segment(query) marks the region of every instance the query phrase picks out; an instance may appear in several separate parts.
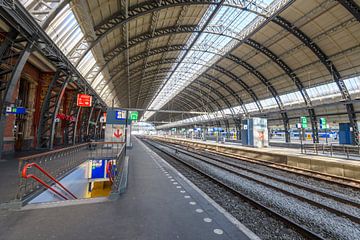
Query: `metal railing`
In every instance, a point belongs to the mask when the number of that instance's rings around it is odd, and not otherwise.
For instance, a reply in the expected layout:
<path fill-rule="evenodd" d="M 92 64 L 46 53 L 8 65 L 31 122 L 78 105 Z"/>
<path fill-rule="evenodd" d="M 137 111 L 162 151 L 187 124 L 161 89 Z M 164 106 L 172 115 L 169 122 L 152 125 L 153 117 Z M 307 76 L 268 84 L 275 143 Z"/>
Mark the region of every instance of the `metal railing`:
<path fill-rule="evenodd" d="M 18 189 L 16 197 L 16 200 L 25 201 L 30 198 L 43 189 L 43 187 L 39 182 L 32 179 L 21 178 L 21 172 L 25 165 L 31 163 L 35 163 L 56 179 L 60 179 L 65 176 L 75 168 L 87 160 L 96 159 L 116 159 L 118 166 L 121 167 L 121 163 L 125 156 L 125 144 L 120 142 L 93 142 L 89 143 L 85 143 L 69 147 L 33 155 L 25 157 L 19 158 L 19 179 Z M 42 173 L 36 168 L 29 169 L 30 173 L 38 176 L 42 176 Z M 44 180 L 44 182 L 48 184 L 52 184 L 50 179 Z M 115 176 L 115 180 L 114 185 L 116 185 L 116 180 L 117 176 Z"/>
<path fill-rule="evenodd" d="M 314 154 L 318 155 L 321 154 L 325 155 L 326 154 L 332 156 L 346 156 L 347 160 L 351 157 L 360 157 L 360 146 L 358 145 L 354 145 L 334 144 L 326 144 L 316 143 L 314 144 L 303 144 L 302 147 L 305 154 Z"/>

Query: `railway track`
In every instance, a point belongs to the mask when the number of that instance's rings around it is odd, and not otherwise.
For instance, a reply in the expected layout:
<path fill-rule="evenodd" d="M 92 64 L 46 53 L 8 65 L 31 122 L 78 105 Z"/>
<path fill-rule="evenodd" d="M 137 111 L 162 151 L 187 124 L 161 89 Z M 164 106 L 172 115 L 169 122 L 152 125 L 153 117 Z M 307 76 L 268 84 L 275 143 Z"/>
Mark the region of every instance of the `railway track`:
<path fill-rule="evenodd" d="M 263 166 L 265 166 L 280 170 L 286 171 L 318 180 L 320 179 L 327 182 L 340 185 L 346 187 L 350 187 L 360 191 L 360 181 L 358 180 L 328 174 L 314 171 L 284 164 L 280 163 L 271 162 L 263 160 L 255 159 L 245 156 L 241 156 L 237 154 L 227 153 L 222 152 L 220 153 L 206 148 L 206 152 L 216 155 L 233 158 Z M 204 152 L 205 150 L 199 148 L 195 148 L 190 146 L 186 146 L 186 149 L 192 149 Z M 170 144 L 175 145 L 181 147 L 185 147 L 181 145 L 172 143 Z M 171 143 L 166 143 L 169 144 Z"/>
<path fill-rule="evenodd" d="M 148 140 L 142 140 L 151 146 L 171 158 L 173 158 L 197 172 L 203 175 L 227 189 L 231 192 L 248 202 L 259 210 L 267 212 L 270 216 L 275 218 L 279 220 L 289 227 L 295 230 L 300 234 L 308 239 L 320 239 L 325 240 L 325 238 L 303 225 L 296 222 L 290 218 L 271 208 L 265 205 L 259 201 L 243 193 L 234 187 L 204 171 L 201 169 L 194 166 L 175 154 L 167 150 L 153 142 Z"/>
<path fill-rule="evenodd" d="M 176 147 L 167 145 L 162 143 L 158 143 L 164 146 L 173 149 L 177 153 L 181 153 L 206 163 L 242 177 L 255 182 L 264 186 L 283 193 L 287 195 L 287 196 L 291 196 L 315 206 L 324 209 L 337 215 L 343 217 L 345 217 L 356 223 L 360 224 L 360 218 L 349 213 L 341 211 L 331 206 L 320 203 L 308 197 L 299 194 L 293 193 L 300 189 L 304 190 L 308 193 L 315 194 L 319 196 L 323 197 L 360 209 L 360 203 L 338 196 L 331 194 L 303 185 L 268 174 L 242 166 L 238 163 L 222 160 L 218 158 L 203 155 L 199 153 L 185 151 Z M 271 184 L 262 180 L 260 180 L 243 172 L 252 172 L 255 175 L 264 177 L 266 179 L 275 180 L 276 182 L 280 182 L 293 187 L 293 191 L 285 190 L 282 188 Z"/>

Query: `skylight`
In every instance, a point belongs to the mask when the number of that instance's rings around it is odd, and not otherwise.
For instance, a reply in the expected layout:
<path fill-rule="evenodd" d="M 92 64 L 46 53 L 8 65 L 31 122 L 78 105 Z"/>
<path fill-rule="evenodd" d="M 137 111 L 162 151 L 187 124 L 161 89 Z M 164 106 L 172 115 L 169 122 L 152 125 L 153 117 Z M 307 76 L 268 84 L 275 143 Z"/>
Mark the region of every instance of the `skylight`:
<path fill-rule="evenodd" d="M 75 66 L 76 66 L 75 62 L 73 60 L 81 56 L 74 51 L 79 43 L 84 42 L 84 34 L 69 4 L 67 4 L 54 18 L 46 29 L 46 32 L 54 42 Z M 112 101 L 115 97 L 111 94 L 109 84 L 102 73 L 97 71 L 100 69 L 92 52 L 90 50 L 77 66 L 77 69 L 81 74 L 91 85 L 98 94 L 102 97 L 106 104 L 111 105 Z M 40 25 L 48 17 L 52 9 L 59 5 L 61 1 L 53 1 L 46 3 L 35 0 L 19 0 L 28 10 L 31 8 L 38 14 L 33 14 L 34 20 L 35 18 Z M 86 41 L 85 44 L 89 44 Z"/>
<path fill-rule="evenodd" d="M 324 84 L 318 86 L 312 87 L 306 89 L 312 101 L 319 101 L 332 99 L 336 102 L 337 100 L 333 97 L 341 97 L 338 86 L 333 82 Z M 195 123 L 205 122 L 213 120 L 222 119 L 220 111 L 218 111 L 213 113 L 209 113 L 207 118 L 200 120 L 199 116 L 178 121 L 162 125 L 157 128 L 159 129 L 164 129 L 174 127 L 182 126 Z M 349 92 L 354 99 L 360 97 L 360 76 L 350 78 L 346 79 L 345 78 L 344 82 Z M 298 91 L 294 92 L 281 95 L 280 96 L 285 106 L 294 105 L 300 104 L 299 102 L 303 103 L 301 93 Z M 277 110 L 278 108 L 277 104 L 273 98 L 268 98 L 260 101 L 265 109 L 273 109 Z M 253 102 L 244 104 L 248 111 L 253 113 L 258 112 L 257 105 Z M 236 112 L 242 112 L 240 105 L 232 108 Z M 224 109 L 223 112 L 228 115 L 231 112 L 230 109 Z"/>
<path fill-rule="evenodd" d="M 209 8 L 202 18 L 197 29 L 201 29 L 207 21 L 210 21 L 208 25 L 196 40 L 196 38 L 199 33 L 193 33 L 186 45 L 190 47 L 194 40 L 196 42 L 186 54 L 184 50 L 179 57 L 180 59 L 185 53 L 186 55 L 182 62 L 180 63 L 175 72 L 169 74 L 166 81 L 155 95 L 155 96 L 148 108 L 157 110 L 161 108 L 193 81 L 197 78 L 197 76 L 207 70 L 208 66 L 213 63 L 230 50 L 236 40 L 234 40 L 247 26 L 251 25 L 252 22 L 258 15 L 254 13 L 230 6 L 226 6 L 226 2 L 228 5 L 231 1 L 226 1 L 225 5 L 221 6 L 217 13 L 211 18 L 211 14 L 215 11 L 216 7 L 212 5 Z M 254 0 L 253 3 L 261 4 L 265 9 L 273 0 L 258 1 Z M 145 112 L 143 119 L 145 121 L 151 117 L 155 112 Z M 193 63 L 201 63 L 202 64 L 195 64 Z"/>

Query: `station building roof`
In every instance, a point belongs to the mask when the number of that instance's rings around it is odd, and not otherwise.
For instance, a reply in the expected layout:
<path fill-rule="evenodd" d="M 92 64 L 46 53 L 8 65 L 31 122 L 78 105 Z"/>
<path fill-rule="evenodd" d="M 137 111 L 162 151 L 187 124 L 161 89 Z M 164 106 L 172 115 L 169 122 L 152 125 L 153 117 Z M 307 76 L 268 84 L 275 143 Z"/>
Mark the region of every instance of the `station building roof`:
<path fill-rule="evenodd" d="M 166 0 L 159 1 L 123 0 L 58 0 L 54 1 L 20 0 L 22 3 L 108 105 L 118 107 L 207 111 L 208 115 L 201 116 L 147 112 L 143 116 L 144 120 L 172 120 L 177 121 L 163 126 L 170 127 L 233 115 L 260 115 L 266 113 L 277 115 L 282 112 L 296 111 L 315 109 L 318 114 L 347 113 L 343 103 L 351 104 L 354 112 L 360 111 L 358 100 L 360 95 L 360 22 L 359 0 L 313 0 L 309 1 L 277 0 Z"/>

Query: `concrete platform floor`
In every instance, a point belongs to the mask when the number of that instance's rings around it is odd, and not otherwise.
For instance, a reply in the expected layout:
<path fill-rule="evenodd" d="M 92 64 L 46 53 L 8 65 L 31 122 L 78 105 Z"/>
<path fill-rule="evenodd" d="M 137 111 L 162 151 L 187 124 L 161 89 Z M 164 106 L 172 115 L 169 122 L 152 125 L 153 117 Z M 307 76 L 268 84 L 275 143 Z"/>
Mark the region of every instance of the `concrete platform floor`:
<path fill-rule="evenodd" d="M 243 232 L 243 225 L 230 222 L 230 217 L 216 207 L 204 196 L 168 164 L 137 140 L 134 140 L 134 148 L 130 150 L 128 190 L 117 200 L 95 203 L 38 209 L 14 211 L 0 210 L 0 240 L 41 239 L 112 239 L 147 240 L 192 239 L 200 240 L 223 239 L 249 239 Z"/>

